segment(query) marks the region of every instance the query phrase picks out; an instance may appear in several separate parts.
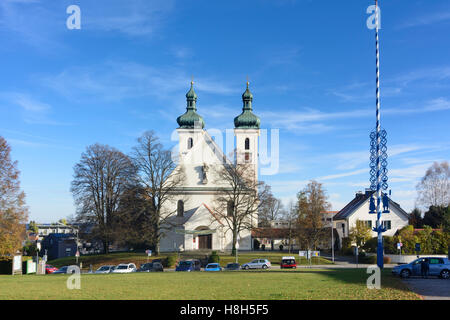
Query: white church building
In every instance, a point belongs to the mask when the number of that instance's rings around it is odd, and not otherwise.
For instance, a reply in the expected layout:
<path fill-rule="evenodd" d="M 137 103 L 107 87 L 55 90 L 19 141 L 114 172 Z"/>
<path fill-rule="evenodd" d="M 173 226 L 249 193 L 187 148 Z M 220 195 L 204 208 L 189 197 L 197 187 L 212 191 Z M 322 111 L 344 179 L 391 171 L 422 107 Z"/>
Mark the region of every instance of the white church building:
<path fill-rule="evenodd" d="M 252 103 L 253 97 L 248 87 L 242 96 L 243 102 L 243 112 L 234 119 L 235 149 L 231 161 L 206 130 L 204 120 L 197 112 L 197 96 L 191 83 L 191 87 L 186 95 L 187 101 L 187 109 L 185 113 L 177 118 L 178 127 L 177 131 L 179 139 L 178 149 L 179 153 L 177 167 L 174 172 L 184 171 L 184 179 L 171 200 L 164 204 L 164 211 L 170 213 L 161 225 L 164 231 L 160 241 L 160 252 L 175 251 L 212 250 L 223 251 L 232 249 L 232 232 L 223 217 L 218 216 L 214 208 L 218 195 L 223 188 L 230 188 L 225 182 L 218 179 L 217 173 L 224 164 L 235 164 L 241 161 L 251 166 L 255 175 L 254 179 L 258 180 L 258 142 L 260 131 L 260 120 L 252 111 Z M 238 236 L 238 250 L 252 250 L 252 242 L 251 230 L 242 230 Z M 258 226 L 257 215 L 249 215 L 249 223 L 254 227 Z"/>

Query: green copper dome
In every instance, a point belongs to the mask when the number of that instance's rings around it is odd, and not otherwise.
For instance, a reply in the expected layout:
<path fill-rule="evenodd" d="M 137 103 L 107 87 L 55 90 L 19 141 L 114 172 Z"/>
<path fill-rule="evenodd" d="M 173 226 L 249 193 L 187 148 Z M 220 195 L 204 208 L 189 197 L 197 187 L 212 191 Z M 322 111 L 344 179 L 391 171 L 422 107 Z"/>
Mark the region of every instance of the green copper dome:
<path fill-rule="evenodd" d="M 242 94 L 243 104 L 243 112 L 238 116 L 234 120 L 235 128 L 250 129 L 260 129 L 260 119 L 252 111 L 252 104 L 253 96 L 249 89 L 249 84 L 247 81 L 247 86 L 246 91 Z"/>
<path fill-rule="evenodd" d="M 187 111 L 182 115 L 177 118 L 177 123 L 179 124 L 179 128 L 184 128 L 182 129 L 191 128 L 195 128 L 196 121 L 203 129 L 205 125 L 203 118 L 197 113 L 196 105 L 197 95 L 193 88 L 193 82 L 191 82 L 191 86 L 190 90 L 186 93 L 187 103 Z"/>

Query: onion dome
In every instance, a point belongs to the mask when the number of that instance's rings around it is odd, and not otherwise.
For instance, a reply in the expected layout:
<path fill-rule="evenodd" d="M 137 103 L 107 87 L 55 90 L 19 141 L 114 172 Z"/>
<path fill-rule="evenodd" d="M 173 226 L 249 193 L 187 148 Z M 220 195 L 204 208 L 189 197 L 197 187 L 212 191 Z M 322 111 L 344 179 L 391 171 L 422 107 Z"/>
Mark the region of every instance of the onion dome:
<path fill-rule="evenodd" d="M 187 107 L 187 111 L 182 115 L 177 118 L 177 122 L 180 128 L 186 129 L 191 128 L 195 128 L 197 122 L 197 126 L 201 126 L 201 128 L 204 128 L 205 124 L 203 119 L 197 112 L 196 106 L 197 96 L 193 88 L 193 81 L 191 81 L 191 86 L 190 90 L 186 93 Z"/>
<path fill-rule="evenodd" d="M 243 112 L 238 116 L 234 120 L 235 128 L 248 129 L 260 129 L 260 119 L 252 111 L 252 104 L 253 96 L 249 89 L 249 82 L 247 82 L 247 86 L 246 91 L 242 94 L 243 104 Z"/>

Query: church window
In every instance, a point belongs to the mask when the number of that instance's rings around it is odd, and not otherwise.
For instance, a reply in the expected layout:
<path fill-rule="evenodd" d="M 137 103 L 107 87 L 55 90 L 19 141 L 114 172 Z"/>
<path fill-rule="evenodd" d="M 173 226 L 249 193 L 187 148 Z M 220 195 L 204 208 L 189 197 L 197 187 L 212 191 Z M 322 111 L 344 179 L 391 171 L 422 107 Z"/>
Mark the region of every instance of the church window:
<path fill-rule="evenodd" d="M 233 201 L 228 201 L 227 206 L 227 216 L 233 216 L 234 210 L 234 205 Z"/>
<path fill-rule="evenodd" d="M 177 205 L 177 216 L 179 217 L 183 217 L 184 213 L 184 204 L 183 200 L 178 200 Z"/>
<path fill-rule="evenodd" d="M 250 154 L 251 153 L 247 152 L 245 154 L 245 162 L 249 162 L 250 160 Z"/>
<path fill-rule="evenodd" d="M 188 140 L 188 147 L 187 145 L 188 149 L 191 149 L 193 146 L 193 140 L 194 139 L 190 138 Z"/>
<path fill-rule="evenodd" d="M 249 138 L 246 138 L 245 141 L 245 150 L 250 150 L 250 142 Z"/>

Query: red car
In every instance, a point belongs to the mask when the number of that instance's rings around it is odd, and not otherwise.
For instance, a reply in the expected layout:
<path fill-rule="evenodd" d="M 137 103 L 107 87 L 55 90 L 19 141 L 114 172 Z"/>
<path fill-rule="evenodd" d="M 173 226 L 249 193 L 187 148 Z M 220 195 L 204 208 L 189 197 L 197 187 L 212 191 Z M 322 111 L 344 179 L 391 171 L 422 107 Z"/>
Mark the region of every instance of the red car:
<path fill-rule="evenodd" d="M 52 266 L 47 264 L 45 268 L 46 272 L 46 274 L 52 274 L 54 272 L 58 270 L 58 268 Z"/>
<path fill-rule="evenodd" d="M 296 268 L 297 266 L 296 262 L 294 257 L 282 257 L 282 260 L 280 266 L 281 269 L 286 268 Z"/>

